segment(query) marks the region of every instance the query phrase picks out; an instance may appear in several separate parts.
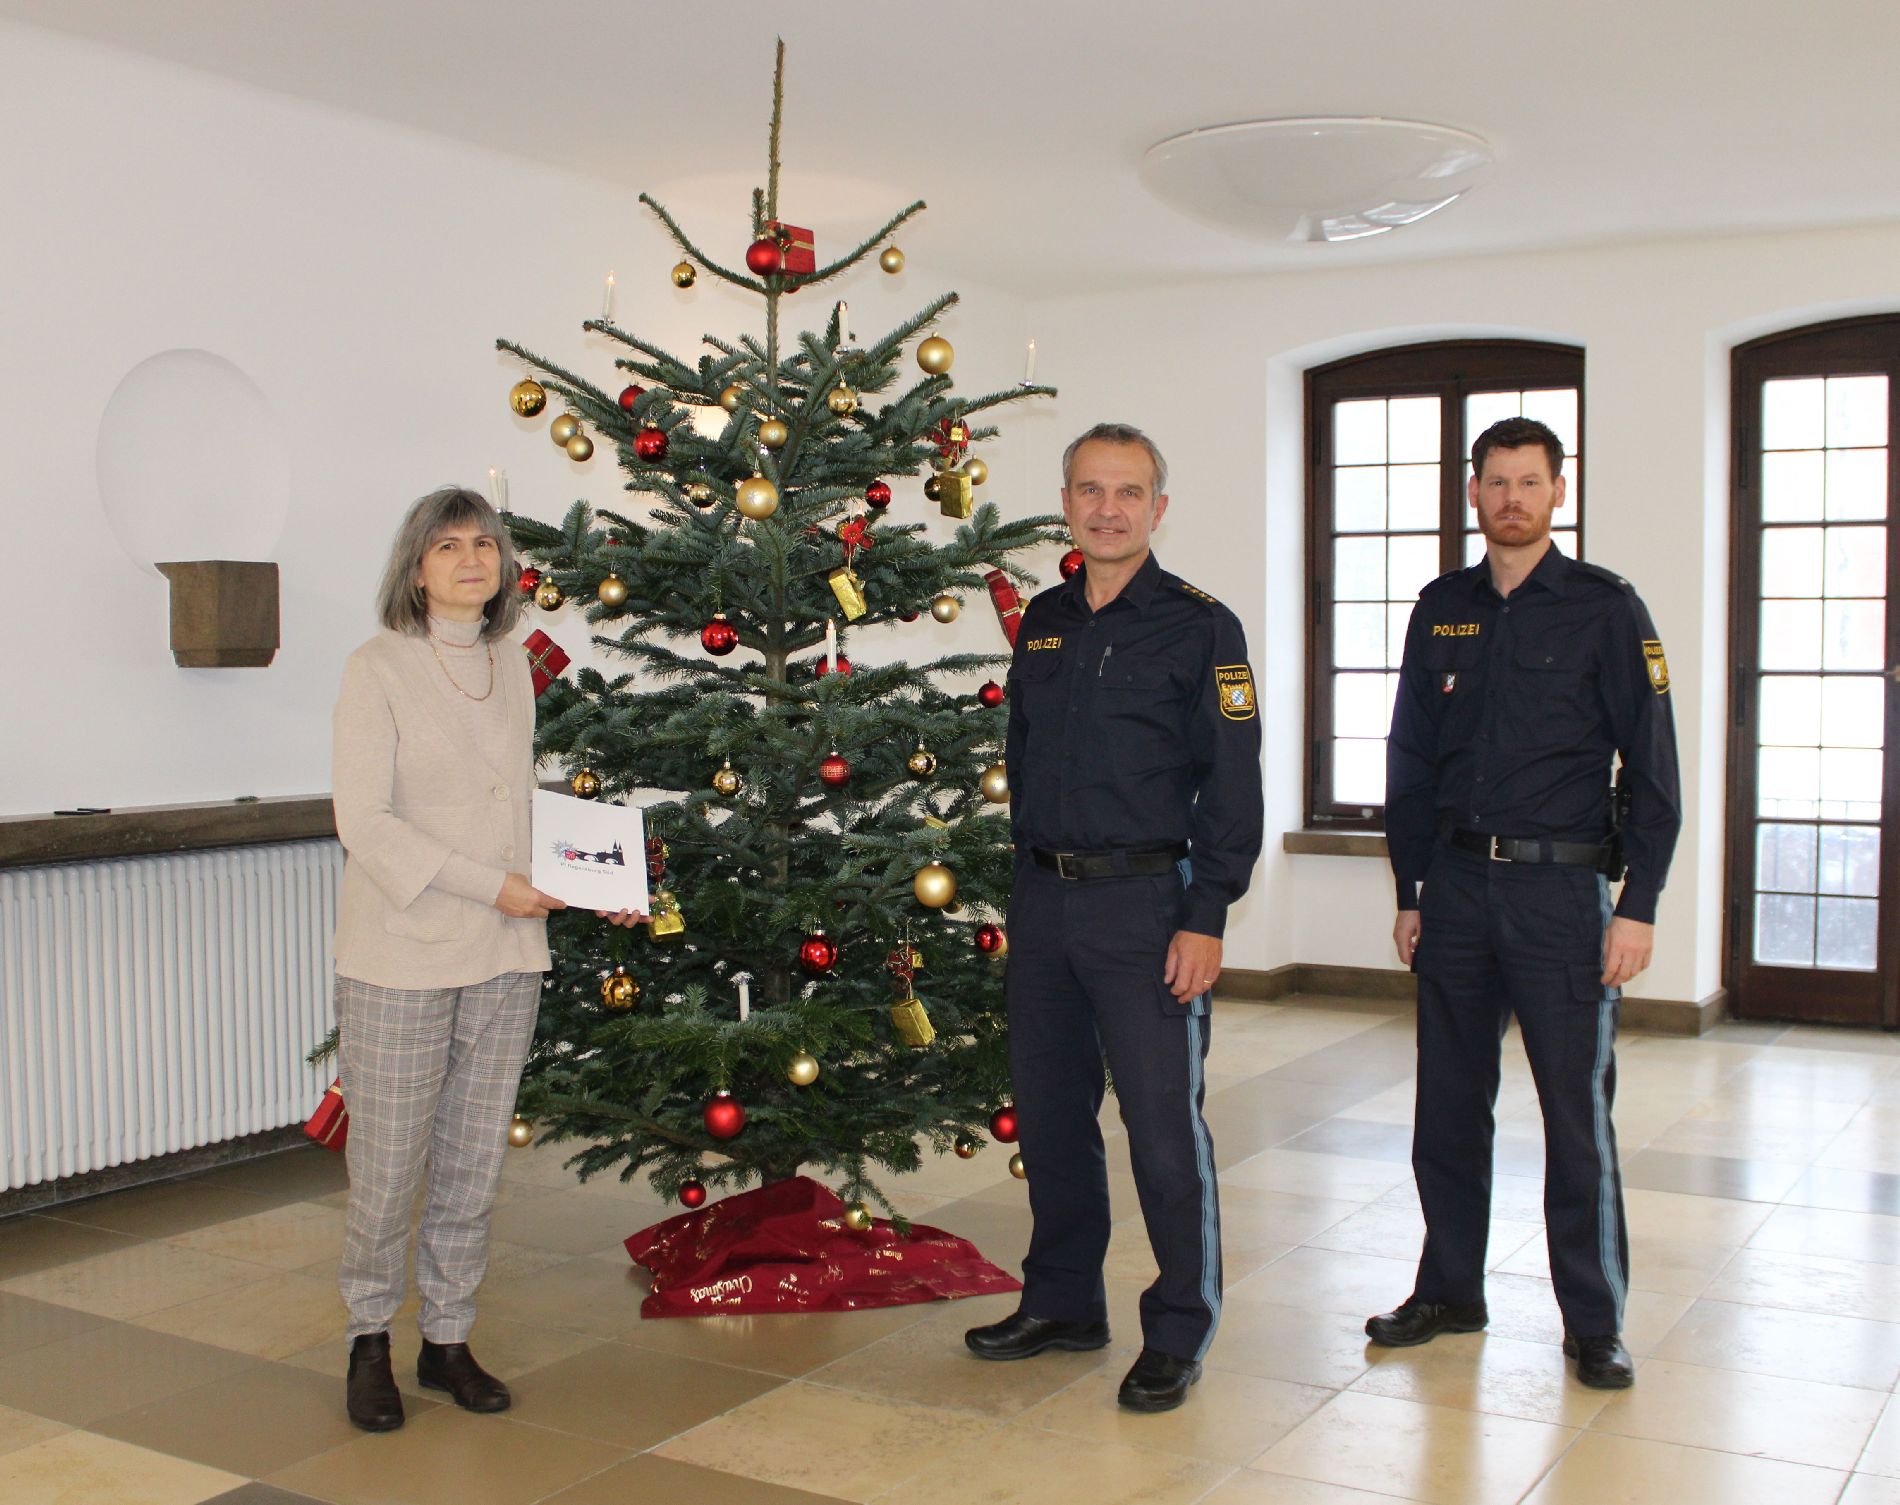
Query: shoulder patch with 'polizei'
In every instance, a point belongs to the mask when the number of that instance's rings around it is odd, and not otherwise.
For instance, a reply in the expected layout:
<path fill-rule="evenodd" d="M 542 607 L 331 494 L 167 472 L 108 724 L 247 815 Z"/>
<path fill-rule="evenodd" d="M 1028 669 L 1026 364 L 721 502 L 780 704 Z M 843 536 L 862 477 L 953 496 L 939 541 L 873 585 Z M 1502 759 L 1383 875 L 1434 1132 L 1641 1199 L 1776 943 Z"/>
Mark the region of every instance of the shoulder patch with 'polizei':
<path fill-rule="evenodd" d="M 1662 642 L 1653 639 L 1642 642 L 1647 670 L 1654 690 L 1658 695 L 1667 694 L 1669 687 L 1669 673 Z"/>
<path fill-rule="evenodd" d="M 1214 671 L 1221 713 L 1226 718 L 1238 721 L 1250 719 L 1256 715 L 1256 697 L 1249 667 L 1244 664 L 1217 666 Z"/>

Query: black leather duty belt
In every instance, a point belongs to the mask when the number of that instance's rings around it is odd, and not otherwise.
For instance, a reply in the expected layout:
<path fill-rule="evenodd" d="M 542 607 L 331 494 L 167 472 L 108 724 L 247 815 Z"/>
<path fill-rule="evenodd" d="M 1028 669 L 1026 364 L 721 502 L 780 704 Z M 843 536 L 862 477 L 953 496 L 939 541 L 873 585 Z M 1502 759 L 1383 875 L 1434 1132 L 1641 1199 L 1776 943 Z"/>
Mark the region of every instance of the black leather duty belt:
<path fill-rule="evenodd" d="M 1539 839 L 1502 837 L 1460 828 L 1452 828 L 1445 838 L 1452 847 L 1487 857 L 1494 861 L 1525 864 L 1556 864 L 1577 865 L 1598 869 L 1602 868 L 1608 858 L 1607 843 L 1590 844 Z"/>
<path fill-rule="evenodd" d="M 1033 859 L 1039 866 L 1052 870 L 1064 879 L 1077 880 L 1130 876 L 1154 876 L 1172 871 L 1176 863 L 1187 856 L 1189 848 L 1185 843 L 1177 843 L 1167 847 L 1086 852 L 1062 851 L 1032 848 Z"/>

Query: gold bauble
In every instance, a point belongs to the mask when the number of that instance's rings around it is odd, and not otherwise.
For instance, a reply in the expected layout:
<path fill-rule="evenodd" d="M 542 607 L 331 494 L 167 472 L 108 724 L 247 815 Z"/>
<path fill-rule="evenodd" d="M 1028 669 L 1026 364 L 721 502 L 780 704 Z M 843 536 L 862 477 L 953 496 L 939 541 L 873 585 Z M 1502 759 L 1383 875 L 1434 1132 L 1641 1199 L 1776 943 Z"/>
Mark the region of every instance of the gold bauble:
<path fill-rule="evenodd" d="M 840 416 L 848 415 L 854 412 L 858 405 L 858 395 L 842 382 L 829 393 L 827 400 L 831 412 Z"/>
<path fill-rule="evenodd" d="M 613 973 L 601 982 L 601 996 L 603 1005 L 611 1011 L 620 1012 L 629 1010 L 633 1007 L 641 992 L 639 984 L 627 974 L 624 967 L 617 967 Z"/>
<path fill-rule="evenodd" d="M 686 498 L 696 506 L 705 507 L 713 500 L 713 492 L 711 486 L 704 482 L 692 482 L 684 488 Z"/>
<path fill-rule="evenodd" d="M 740 483 L 735 492 L 735 505 L 741 514 L 754 521 L 768 519 L 778 510 L 779 500 L 777 489 L 770 480 L 760 475 L 755 475 Z"/>
<path fill-rule="evenodd" d="M 1005 763 L 999 762 L 985 769 L 980 779 L 980 790 L 986 800 L 992 803 L 1007 804 L 1010 800 L 1010 791 L 1006 767 Z"/>
<path fill-rule="evenodd" d="M 624 604 L 628 597 L 628 586 L 617 575 L 610 572 L 601 582 L 597 591 L 597 597 L 602 604 L 611 607 L 618 607 Z"/>
<path fill-rule="evenodd" d="M 513 1116 L 507 1132 L 508 1144 L 512 1147 L 526 1147 L 532 1143 L 533 1127 L 532 1121 L 518 1113 Z"/>
<path fill-rule="evenodd" d="M 942 593 L 933 598 L 930 608 L 932 617 L 940 623 L 948 623 L 956 620 L 960 611 L 960 600 L 950 593 Z"/>
<path fill-rule="evenodd" d="M 562 414 L 551 423 L 549 432 L 552 442 L 559 446 L 565 447 L 571 439 L 581 432 L 581 422 L 571 414 Z"/>
<path fill-rule="evenodd" d="M 801 1051 L 792 1058 L 787 1067 L 787 1077 L 795 1086 L 809 1086 L 817 1080 L 820 1074 L 820 1065 L 816 1058 L 806 1052 Z"/>
<path fill-rule="evenodd" d="M 512 387 L 509 394 L 510 405 L 515 413 L 524 417 L 537 416 L 546 406 L 547 394 L 543 386 L 532 379 L 523 379 Z"/>
<path fill-rule="evenodd" d="M 932 475 L 925 480 L 923 487 L 923 493 L 927 500 L 934 501 L 940 500 L 942 493 L 942 481 L 937 475 Z"/>
<path fill-rule="evenodd" d="M 776 449 L 782 447 L 789 438 L 789 427 L 781 420 L 775 418 L 766 420 L 760 425 L 758 437 L 760 442 L 768 448 Z"/>
<path fill-rule="evenodd" d="M 957 1136 L 954 1145 L 954 1151 L 958 1158 L 967 1159 L 973 1158 L 979 1151 L 979 1142 L 970 1136 Z"/>
<path fill-rule="evenodd" d="M 926 907 L 940 910 L 955 900 L 958 882 L 953 872 L 942 864 L 934 861 L 918 871 L 914 879 L 915 897 Z"/>
<path fill-rule="evenodd" d="M 1019 1152 L 1011 1155 L 1008 1166 L 1011 1175 L 1020 1180 L 1027 1180 L 1026 1166 L 1022 1154 Z"/>
<path fill-rule="evenodd" d="M 921 342 L 916 351 L 918 363 L 925 372 L 932 375 L 943 375 L 952 368 L 955 354 L 954 349 L 948 339 L 934 335 Z"/>
<path fill-rule="evenodd" d="M 565 598 L 560 586 L 551 579 L 544 578 L 534 592 L 534 599 L 537 606 L 548 611 L 556 610 L 562 605 Z"/>
<path fill-rule="evenodd" d="M 970 480 L 973 485 L 981 485 L 985 483 L 989 474 L 987 464 L 979 458 L 971 457 L 962 468 L 962 473 Z"/>
<path fill-rule="evenodd" d="M 593 770 L 584 767 L 571 777 L 570 784 L 573 794 L 580 799 L 589 800 L 596 798 L 600 790 L 600 780 Z"/>
<path fill-rule="evenodd" d="M 879 265 L 884 272 L 894 275 L 901 272 L 905 264 L 905 254 L 898 247 L 891 245 L 883 249 L 879 256 Z"/>
<path fill-rule="evenodd" d="M 845 1225 L 853 1231 L 867 1231 L 872 1225 L 872 1215 L 863 1202 L 853 1202 L 847 1206 L 843 1218 Z"/>
<path fill-rule="evenodd" d="M 711 784 L 714 790 L 721 795 L 729 798 L 736 795 L 742 787 L 741 777 L 727 764 L 712 775 Z"/>
<path fill-rule="evenodd" d="M 741 384 L 735 383 L 726 387 L 722 392 L 719 399 L 720 406 L 729 412 L 737 411 L 741 404 L 744 388 Z"/>
<path fill-rule="evenodd" d="M 594 444 L 584 433 L 577 433 L 566 441 L 564 447 L 569 458 L 579 463 L 588 460 L 594 452 Z"/>
<path fill-rule="evenodd" d="M 680 261 L 672 270 L 671 276 L 674 284 L 677 288 L 684 289 L 692 287 L 696 280 L 696 270 L 690 262 Z"/>
<path fill-rule="evenodd" d="M 907 769 L 914 776 L 921 779 L 930 777 L 936 772 L 938 764 L 934 754 L 920 744 L 907 760 Z"/>

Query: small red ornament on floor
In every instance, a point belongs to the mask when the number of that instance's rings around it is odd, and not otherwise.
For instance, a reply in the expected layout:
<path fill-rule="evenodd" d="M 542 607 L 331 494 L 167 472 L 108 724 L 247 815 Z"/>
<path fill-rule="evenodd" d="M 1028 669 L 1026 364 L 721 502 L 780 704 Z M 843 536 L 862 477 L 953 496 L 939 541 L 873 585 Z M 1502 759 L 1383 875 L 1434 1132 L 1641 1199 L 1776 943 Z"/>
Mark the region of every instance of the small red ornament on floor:
<path fill-rule="evenodd" d="M 727 1090 L 721 1088 L 705 1106 L 702 1117 L 708 1133 L 719 1140 L 728 1140 L 738 1135 L 746 1123 L 746 1113 L 742 1104 Z"/>
<path fill-rule="evenodd" d="M 1013 1104 L 1004 1104 L 993 1113 L 990 1120 L 991 1136 L 999 1142 L 1012 1143 L 1017 1140 L 1019 1128 L 1016 1109 Z"/>
<path fill-rule="evenodd" d="M 707 1195 L 705 1186 L 695 1179 L 690 1179 L 681 1185 L 678 1196 L 682 1205 L 690 1209 L 697 1209 L 705 1203 Z"/>
<path fill-rule="evenodd" d="M 701 629 L 700 640 L 705 651 L 715 656 L 724 656 L 732 652 L 738 642 L 738 632 L 723 613 L 715 613 L 712 619 Z"/>
<path fill-rule="evenodd" d="M 1084 556 L 1079 549 L 1072 548 L 1063 555 L 1059 563 L 1059 571 L 1065 580 L 1072 578 L 1080 571 L 1084 563 Z"/>
<path fill-rule="evenodd" d="M 978 692 L 978 698 L 981 704 L 988 708 L 996 708 L 1002 705 L 1006 698 L 1006 692 L 1002 686 L 992 680 L 982 685 Z"/>
<path fill-rule="evenodd" d="M 619 406 L 624 410 L 631 410 L 638 398 L 644 394 L 645 389 L 637 384 L 630 384 L 621 391 L 618 397 Z"/>
<path fill-rule="evenodd" d="M 665 459 L 670 441 L 665 431 L 657 427 L 646 427 L 636 436 L 633 447 L 637 456 L 644 461 L 656 464 Z"/>
<path fill-rule="evenodd" d="M 819 768 L 819 776 L 826 785 L 832 787 L 840 787 L 847 783 L 851 775 L 851 766 L 848 760 L 834 751 L 821 761 Z"/>
<path fill-rule="evenodd" d="M 813 976 L 821 975 L 830 971 L 838 959 L 838 946 L 821 929 L 804 938 L 799 951 L 799 962 L 804 971 Z"/>
<path fill-rule="evenodd" d="M 761 237 L 748 247 L 745 258 L 748 269 L 758 276 L 768 276 L 780 271 L 783 264 L 783 253 L 777 240 L 770 237 Z"/>
<path fill-rule="evenodd" d="M 871 482 L 866 488 L 865 497 L 867 504 L 874 508 L 882 509 L 890 505 L 893 495 L 891 487 L 883 480 Z"/>

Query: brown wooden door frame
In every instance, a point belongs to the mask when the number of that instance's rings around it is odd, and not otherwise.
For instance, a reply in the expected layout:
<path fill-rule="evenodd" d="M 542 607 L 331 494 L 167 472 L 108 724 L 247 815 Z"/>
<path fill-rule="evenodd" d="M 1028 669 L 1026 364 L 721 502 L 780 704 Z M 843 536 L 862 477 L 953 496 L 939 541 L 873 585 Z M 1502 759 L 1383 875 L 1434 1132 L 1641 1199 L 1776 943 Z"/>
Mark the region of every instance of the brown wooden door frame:
<path fill-rule="evenodd" d="M 1782 332 L 1737 346 L 1731 353 L 1731 539 L 1729 652 L 1731 693 L 1725 838 L 1724 979 L 1731 1010 L 1738 1018 L 1782 1018 L 1900 1028 L 1900 778 L 1900 694 L 1892 675 L 1900 661 L 1900 611 L 1896 611 L 1895 582 L 1900 579 L 1900 415 L 1900 314 L 1831 321 Z M 1755 847 L 1758 795 L 1757 743 L 1761 526 L 1760 518 L 1761 386 L 1771 378 L 1882 374 L 1888 377 L 1888 466 L 1886 655 L 1887 682 L 1884 727 L 1879 916 L 1875 972 L 1767 966 L 1753 962 Z"/>

